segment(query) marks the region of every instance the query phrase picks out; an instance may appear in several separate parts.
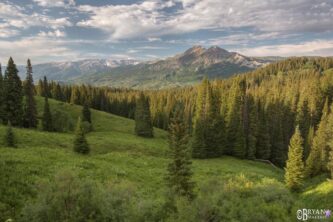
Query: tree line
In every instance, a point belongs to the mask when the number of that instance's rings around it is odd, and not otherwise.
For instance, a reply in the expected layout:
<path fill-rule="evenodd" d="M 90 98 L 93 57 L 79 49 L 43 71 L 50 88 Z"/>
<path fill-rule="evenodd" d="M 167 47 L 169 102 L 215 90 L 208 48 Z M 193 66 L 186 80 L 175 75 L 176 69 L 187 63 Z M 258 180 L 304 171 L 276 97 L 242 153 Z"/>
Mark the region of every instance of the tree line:
<path fill-rule="evenodd" d="M 201 84 L 197 86 L 162 90 L 148 90 L 144 91 L 103 87 L 96 87 L 85 85 L 64 85 L 45 79 L 39 81 L 36 87 L 36 94 L 79 105 L 89 104 L 93 108 L 105 111 L 137 120 L 136 134 L 152 138 L 153 134 L 152 125 L 164 129 L 169 129 L 170 122 L 175 105 L 181 102 L 183 109 L 183 117 L 187 127 L 187 131 L 190 136 L 190 144 L 193 158 L 209 158 L 218 157 L 225 154 L 234 156 L 238 158 L 268 160 L 280 167 L 284 167 L 288 158 L 288 153 L 290 140 L 295 131 L 297 126 L 304 141 L 302 145 L 304 150 L 302 156 L 308 176 L 313 176 L 331 169 L 329 165 L 331 146 L 327 141 L 331 140 L 328 121 L 330 114 L 333 95 L 333 58 L 307 58 L 293 58 L 272 64 L 249 73 L 224 80 L 211 81 L 204 79 Z"/>

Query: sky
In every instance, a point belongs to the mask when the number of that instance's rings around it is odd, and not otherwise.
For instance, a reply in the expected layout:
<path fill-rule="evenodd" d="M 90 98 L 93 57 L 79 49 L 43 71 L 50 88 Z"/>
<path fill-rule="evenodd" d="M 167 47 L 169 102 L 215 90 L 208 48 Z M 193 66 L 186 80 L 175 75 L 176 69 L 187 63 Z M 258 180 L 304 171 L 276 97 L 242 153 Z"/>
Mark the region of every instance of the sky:
<path fill-rule="evenodd" d="M 205 47 L 216 46 L 241 53 L 247 56 L 297 56 L 308 55 L 333 56 L 333 0 L 179 0 L 143 0 L 139 1 L 129 0 L 0 0 L 0 62 L 5 63 L 11 55 L 17 64 L 24 64 L 29 57 L 33 64 L 58 61 L 70 61 L 96 58 L 153 60 L 170 56 L 181 52 L 195 45 L 201 45 Z"/>

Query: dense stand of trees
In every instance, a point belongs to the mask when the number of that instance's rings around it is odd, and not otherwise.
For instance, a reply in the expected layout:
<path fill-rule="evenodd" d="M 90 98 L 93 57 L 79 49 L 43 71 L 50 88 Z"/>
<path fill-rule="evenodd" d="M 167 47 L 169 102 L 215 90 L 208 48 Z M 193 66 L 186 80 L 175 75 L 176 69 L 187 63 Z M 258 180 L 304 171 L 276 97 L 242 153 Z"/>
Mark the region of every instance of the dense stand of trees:
<path fill-rule="evenodd" d="M 194 158 L 207 158 L 216 157 L 226 154 L 248 159 L 260 159 L 269 160 L 280 167 L 284 167 L 287 159 L 289 142 L 295 130 L 295 126 L 299 125 L 300 133 L 304 141 L 303 159 L 306 164 L 306 175 L 311 176 L 330 170 L 330 157 L 331 145 L 326 141 L 330 141 L 332 136 L 328 132 L 329 125 L 328 117 L 330 113 L 333 94 L 333 58 L 292 58 L 284 61 L 278 62 L 244 75 L 238 75 L 230 79 L 211 81 L 205 80 L 198 86 L 175 89 L 157 90 L 148 90 L 143 92 L 146 102 L 149 106 L 152 125 L 167 130 L 173 108 L 177 102 L 182 102 L 184 109 L 184 118 L 188 127 L 188 131 L 191 136 L 191 145 Z M 119 89 L 104 87 L 95 87 L 84 85 L 76 86 L 62 85 L 58 83 L 40 80 L 37 87 L 37 95 L 47 95 L 51 98 L 76 104 L 83 105 L 87 103 L 93 108 L 134 119 L 136 103 L 142 92 L 137 90 Z M 321 166 L 317 166 L 319 162 Z"/>
<path fill-rule="evenodd" d="M 172 111 L 176 103 L 181 102 L 183 106 L 184 116 L 191 143 L 193 158 L 209 158 L 216 157 L 226 154 L 235 156 L 239 158 L 269 160 L 280 167 L 284 167 L 288 156 L 288 146 L 297 124 L 304 144 L 303 160 L 305 164 L 305 171 L 307 176 L 313 176 L 332 169 L 330 163 L 332 146 L 330 142 L 332 138 L 332 117 L 331 107 L 333 95 L 333 58 L 292 58 L 284 61 L 278 62 L 244 75 L 238 75 L 230 79 L 212 81 L 204 80 L 199 86 L 174 89 L 141 91 L 124 89 L 116 89 L 105 87 L 95 87 L 84 85 L 69 86 L 45 80 L 40 80 L 36 88 L 36 94 L 75 104 L 89 104 L 90 107 L 134 119 L 136 115 L 136 107 L 145 107 L 146 119 L 151 118 L 152 125 L 164 129 L 168 129 Z M 1 118 L 5 123 L 9 120 L 15 126 L 23 125 L 23 113 L 28 111 L 34 113 L 33 109 L 28 108 L 34 103 L 28 96 L 25 100 L 27 104 L 23 105 L 23 94 L 30 95 L 29 84 L 27 84 L 24 91 L 14 63 L 10 58 L 4 77 L 0 76 L 1 89 L 3 90 L 0 107 Z M 29 63 L 26 82 L 29 83 Z"/>

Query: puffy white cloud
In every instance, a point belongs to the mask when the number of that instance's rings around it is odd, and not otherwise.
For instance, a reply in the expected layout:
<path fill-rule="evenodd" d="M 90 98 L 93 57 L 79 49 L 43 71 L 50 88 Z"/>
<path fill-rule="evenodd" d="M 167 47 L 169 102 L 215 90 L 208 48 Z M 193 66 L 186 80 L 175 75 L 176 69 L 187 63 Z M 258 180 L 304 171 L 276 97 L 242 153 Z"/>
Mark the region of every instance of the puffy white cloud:
<path fill-rule="evenodd" d="M 58 30 L 54 30 L 56 31 L 51 31 L 45 32 L 43 31 L 39 32 L 38 36 L 45 37 L 65 37 L 66 35 L 66 33 L 65 32 Z"/>
<path fill-rule="evenodd" d="M 97 7 L 86 5 L 80 7 L 77 9 L 90 15 L 88 19 L 79 22 L 78 25 L 83 26 L 98 28 L 110 33 L 112 38 L 117 39 L 135 38 L 145 36 L 160 36 L 168 34 L 173 34 L 196 31 L 203 29 L 213 29 L 246 28 L 250 27 L 255 30 L 263 32 L 293 33 L 298 32 L 318 32 L 333 31 L 333 1 L 328 2 L 323 0 L 295 0 L 291 1 L 269 0 L 235 0 L 231 1 L 225 0 L 176 0 L 170 1 L 154 0 L 156 1 L 149 0 L 138 4 L 122 5 L 112 5 Z M 168 12 L 165 9 L 176 5 L 176 1 L 182 5 L 176 11 Z"/>
<path fill-rule="evenodd" d="M 75 1 L 73 0 L 32 0 L 35 2 L 39 5 L 45 7 L 66 7 L 70 6 L 75 5 Z"/>
<path fill-rule="evenodd" d="M 56 18 L 34 12 L 35 13 L 29 14 L 27 13 L 24 8 L 12 4 L 6 3 L 0 3 L 0 26 L 1 30 L 0 37 L 11 37 L 17 35 L 19 35 L 21 30 L 30 28 L 31 27 L 39 27 L 37 26 L 51 28 L 55 30 L 66 27 L 72 25 L 70 18 L 66 17 Z"/>
<path fill-rule="evenodd" d="M 304 42 L 297 44 L 290 44 L 272 45 L 262 46 L 250 48 L 239 48 L 233 50 L 243 53 L 244 55 L 253 56 L 306 56 L 304 55 L 311 56 L 333 56 L 333 40 L 316 40 L 312 41 Z"/>

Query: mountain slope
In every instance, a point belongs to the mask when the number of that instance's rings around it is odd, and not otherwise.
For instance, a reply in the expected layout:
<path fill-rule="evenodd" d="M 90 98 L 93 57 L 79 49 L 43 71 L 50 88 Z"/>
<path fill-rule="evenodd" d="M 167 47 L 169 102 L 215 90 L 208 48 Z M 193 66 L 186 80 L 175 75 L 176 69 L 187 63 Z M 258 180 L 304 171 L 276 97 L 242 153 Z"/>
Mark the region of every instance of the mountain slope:
<path fill-rule="evenodd" d="M 58 62 L 39 64 L 33 66 L 34 76 L 35 79 L 41 79 L 46 75 L 48 79 L 58 81 L 68 81 L 82 76 L 95 74 L 96 73 L 103 73 L 111 71 L 114 67 L 127 66 L 134 65 L 140 63 L 136 60 L 118 60 L 96 59 L 89 59 L 85 60 L 70 62 Z M 25 77 L 26 70 L 24 66 L 18 66 L 20 76 Z"/>
<path fill-rule="evenodd" d="M 51 80 L 69 83 L 86 83 L 99 86 L 126 87 L 127 88 L 164 88 L 181 86 L 194 84 L 198 82 L 205 76 L 211 79 L 228 77 L 234 74 L 246 72 L 268 64 L 271 60 L 247 57 L 235 52 L 230 52 L 216 46 L 207 49 L 200 46 L 195 46 L 182 53 L 166 59 L 162 60 L 143 62 L 140 63 L 135 60 L 107 60 L 103 59 L 87 60 L 72 62 L 64 62 L 40 64 L 33 67 L 34 75 L 35 80 L 40 79 L 45 75 Z M 19 67 L 21 77 L 25 76 L 25 67 Z"/>
<path fill-rule="evenodd" d="M 118 87 L 139 88 L 164 88 L 188 85 L 196 83 L 206 76 L 211 79 L 216 78 L 225 78 L 237 73 L 243 73 L 260 67 L 268 63 L 267 61 L 259 59 L 250 58 L 234 52 L 229 52 L 216 46 L 206 49 L 200 46 L 194 46 L 183 53 L 166 59 L 153 62 L 141 63 L 137 65 L 117 67 L 107 73 L 82 76 L 76 79 L 75 82 L 88 83 L 98 85 Z"/>

